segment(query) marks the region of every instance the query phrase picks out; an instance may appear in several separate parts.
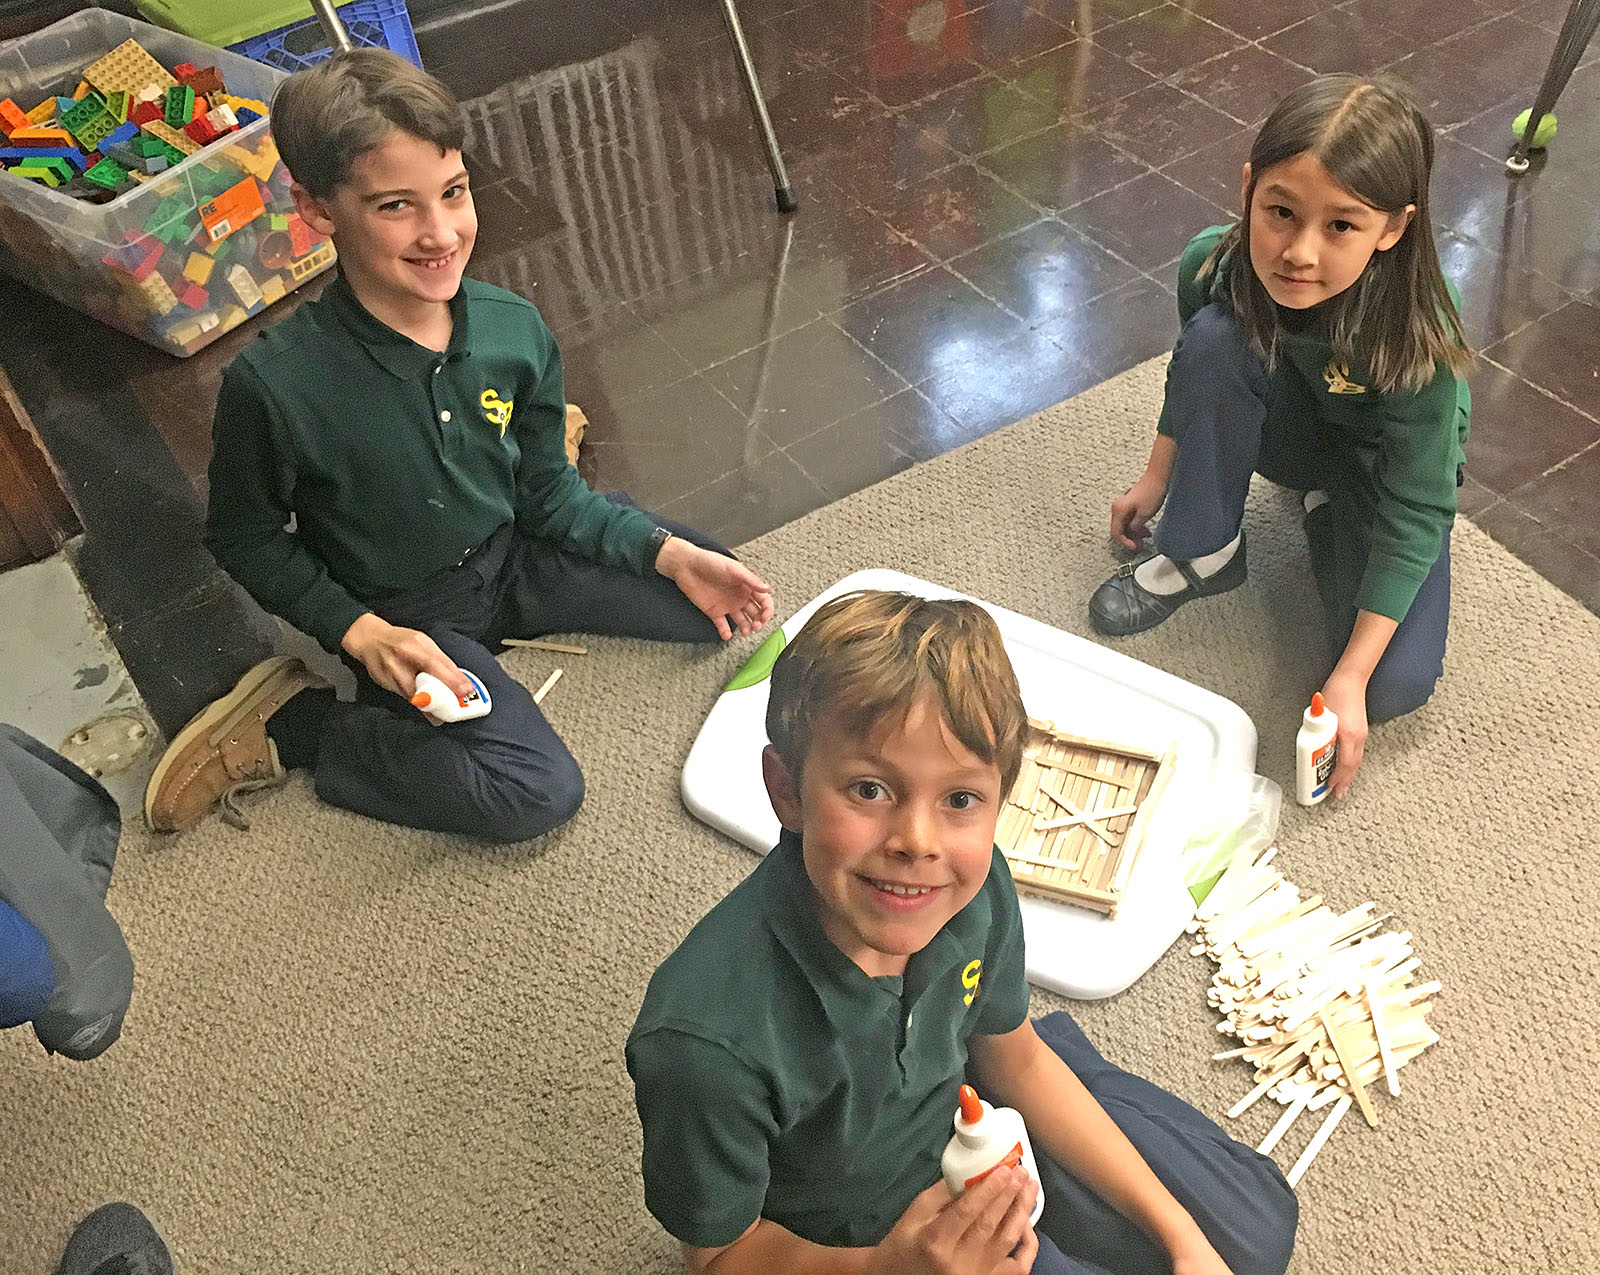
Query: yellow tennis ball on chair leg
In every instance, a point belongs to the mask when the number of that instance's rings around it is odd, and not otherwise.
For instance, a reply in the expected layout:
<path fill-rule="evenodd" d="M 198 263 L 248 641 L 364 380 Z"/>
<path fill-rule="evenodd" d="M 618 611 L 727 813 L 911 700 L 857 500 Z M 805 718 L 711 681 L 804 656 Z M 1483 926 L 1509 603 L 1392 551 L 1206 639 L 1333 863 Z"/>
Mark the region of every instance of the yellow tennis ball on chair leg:
<path fill-rule="evenodd" d="M 1556 116 L 1547 113 L 1541 117 L 1530 143 L 1530 149 L 1544 149 L 1556 134 L 1557 128 Z M 1515 139 L 1520 142 L 1531 115 L 1531 108 L 1520 113 L 1513 122 L 1512 131 Z"/>

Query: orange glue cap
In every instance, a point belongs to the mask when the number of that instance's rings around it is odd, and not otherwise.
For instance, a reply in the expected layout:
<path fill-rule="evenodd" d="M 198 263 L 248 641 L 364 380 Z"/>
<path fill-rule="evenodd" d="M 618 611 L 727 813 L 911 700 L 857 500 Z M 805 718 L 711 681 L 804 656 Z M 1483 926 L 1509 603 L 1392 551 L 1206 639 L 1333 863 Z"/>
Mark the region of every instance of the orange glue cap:
<path fill-rule="evenodd" d="M 958 1098 L 961 1117 L 964 1122 L 970 1125 L 979 1122 L 983 1115 L 983 1108 L 982 1103 L 975 1090 L 969 1085 L 963 1084 L 960 1088 Z"/>
<path fill-rule="evenodd" d="M 1320 692 L 1314 692 L 1311 702 L 1310 708 L 1310 712 L 1313 717 L 1318 717 L 1322 715 L 1324 711 L 1325 705 L 1323 698 Z"/>
<path fill-rule="evenodd" d="M 423 709 L 427 708 L 431 703 L 432 698 L 429 692 L 425 691 L 417 691 L 411 698 L 410 702 L 413 706 Z"/>

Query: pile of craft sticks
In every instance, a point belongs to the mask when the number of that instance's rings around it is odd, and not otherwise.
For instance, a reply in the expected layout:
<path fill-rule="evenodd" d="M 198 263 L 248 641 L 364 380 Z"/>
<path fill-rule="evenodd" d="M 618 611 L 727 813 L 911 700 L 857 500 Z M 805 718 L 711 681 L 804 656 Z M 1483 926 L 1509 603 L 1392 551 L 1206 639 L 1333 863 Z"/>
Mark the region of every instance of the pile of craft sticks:
<path fill-rule="evenodd" d="M 1418 966 L 1409 932 L 1387 929 L 1392 914 L 1378 914 L 1372 901 L 1338 914 L 1317 895 L 1307 898 L 1272 865 L 1276 847 L 1231 865 L 1198 908 L 1189 928 L 1201 937 L 1191 953 L 1209 955 L 1218 965 L 1207 1000 L 1223 1014 L 1217 1032 L 1240 1039 L 1242 1045 L 1212 1055 L 1215 1059 L 1242 1058 L 1253 1066 L 1255 1085 L 1227 1114 L 1235 1119 L 1263 1096 L 1272 1097 L 1286 1109 L 1257 1150 L 1270 1153 L 1304 1111 L 1332 1109 L 1286 1177 L 1294 1186 L 1354 1103 L 1370 1125 L 1380 1123 L 1367 1089 L 1381 1081 L 1395 1098 L 1400 1095 L 1399 1069 L 1439 1039 L 1426 1020 L 1440 983 L 1412 983 Z"/>

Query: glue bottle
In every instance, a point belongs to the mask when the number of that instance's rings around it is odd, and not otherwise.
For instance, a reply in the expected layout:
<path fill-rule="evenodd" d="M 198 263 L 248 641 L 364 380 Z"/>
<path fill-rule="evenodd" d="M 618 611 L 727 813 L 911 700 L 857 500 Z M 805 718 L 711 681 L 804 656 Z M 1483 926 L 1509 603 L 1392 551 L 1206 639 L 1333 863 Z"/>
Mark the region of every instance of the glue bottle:
<path fill-rule="evenodd" d="M 1021 1115 L 1013 1108 L 996 1108 L 980 1098 L 970 1085 L 962 1085 L 959 1092 L 959 1105 L 953 1121 L 955 1133 L 944 1151 L 941 1163 L 943 1177 L 952 1194 L 958 1196 L 995 1169 L 1021 1165 L 1040 1189 L 1029 1218 L 1030 1225 L 1037 1223 L 1044 1206 L 1042 1185 L 1029 1138 Z"/>
<path fill-rule="evenodd" d="M 490 695 L 480 679 L 469 670 L 459 669 L 472 685 L 473 693 L 467 698 L 458 697 L 443 681 L 425 672 L 418 672 L 411 704 L 439 721 L 452 722 L 486 716 L 491 710 L 492 704 Z"/>
<path fill-rule="evenodd" d="M 1296 797 L 1301 805 L 1312 805 L 1321 801 L 1328 795 L 1330 779 L 1337 761 L 1337 716 L 1325 706 L 1322 695 L 1319 691 L 1313 695 L 1310 705 L 1304 713 L 1296 744 Z"/>

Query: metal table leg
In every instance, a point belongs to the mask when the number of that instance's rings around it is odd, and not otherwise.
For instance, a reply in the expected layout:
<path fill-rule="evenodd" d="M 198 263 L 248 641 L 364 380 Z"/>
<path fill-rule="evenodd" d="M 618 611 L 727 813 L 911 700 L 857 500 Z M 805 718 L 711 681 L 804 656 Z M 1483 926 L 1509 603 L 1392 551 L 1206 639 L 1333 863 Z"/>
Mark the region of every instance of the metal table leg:
<path fill-rule="evenodd" d="M 1600 23 L 1600 0 L 1573 0 L 1556 41 L 1556 45 L 1522 135 L 1506 163 L 1507 172 L 1518 176 L 1529 169 L 1528 151 L 1536 130 L 1543 117 L 1551 111 L 1557 99 L 1565 88 L 1578 62 Z"/>
<path fill-rule="evenodd" d="M 743 31 L 734 0 L 721 0 L 723 10 L 735 47 L 747 93 L 766 152 L 767 160 L 774 184 L 775 201 L 779 211 L 787 214 L 796 210 L 798 203 L 789 180 L 771 120 L 761 92 L 754 64 Z"/>

